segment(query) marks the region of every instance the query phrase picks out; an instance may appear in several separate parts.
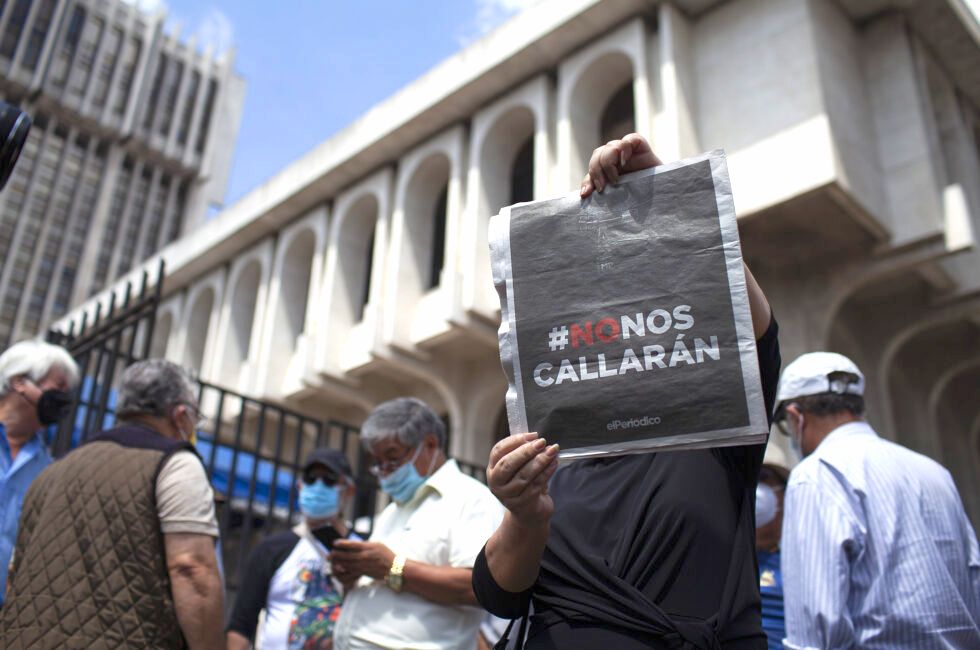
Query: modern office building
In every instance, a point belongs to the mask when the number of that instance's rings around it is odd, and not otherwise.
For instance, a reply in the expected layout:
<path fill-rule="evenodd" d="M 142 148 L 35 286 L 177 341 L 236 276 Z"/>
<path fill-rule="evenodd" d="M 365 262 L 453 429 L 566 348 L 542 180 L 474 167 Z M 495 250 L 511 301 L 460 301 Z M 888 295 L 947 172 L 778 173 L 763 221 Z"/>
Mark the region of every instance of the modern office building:
<path fill-rule="evenodd" d="M 449 419 L 451 452 L 464 460 L 484 464 L 491 445 L 506 429 L 503 402 L 505 384 L 497 349 L 498 302 L 488 266 L 487 225 L 490 215 L 511 202 L 556 195 L 577 189 L 593 147 L 633 128 L 647 135 L 662 159 L 671 160 L 716 148 L 727 150 L 745 257 L 770 298 L 780 325 L 784 360 L 821 348 L 851 355 L 868 375 L 869 420 L 884 435 L 937 458 L 953 472 L 974 521 L 980 521 L 980 264 L 975 239 L 980 223 L 980 26 L 961 0 L 557 0 L 533 7 L 432 70 L 287 167 L 194 233 L 162 249 L 169 270 L 154 340 L 155 352 L 179 360 L 214 382 L 309 413 L 358 423 L 380 401 L 404 393 L 424 398 Z M 96 299 L 71 316 L 95 309 Z"/>
<path fill-rule="evenodd" d="M 18 164 L 0 199 L 0 349 L 15 340 L 38 335 L 44 326 L 200 223 L 208 207 L 223 201 L 244 94 L 244 82 L 234 74 L 231 53 L 215 56 L 164 32 L 164 13 L 149 15 L 120 0 L 10 0 L 0 4 L 0 98 L 27 111 L 35 122 Z"/>

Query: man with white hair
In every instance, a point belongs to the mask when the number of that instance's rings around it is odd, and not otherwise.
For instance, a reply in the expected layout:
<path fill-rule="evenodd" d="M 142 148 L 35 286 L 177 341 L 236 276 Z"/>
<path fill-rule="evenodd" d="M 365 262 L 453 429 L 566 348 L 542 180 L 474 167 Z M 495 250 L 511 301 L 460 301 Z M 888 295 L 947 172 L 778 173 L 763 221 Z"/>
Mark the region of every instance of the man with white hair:
<path fill-rule="evenodd" d="M 24 497 L 31 482 L 52 462 L 40 434 L 44 428 L 60 421 L 68 414 L 72 400 L 70 393 L 78 384 L 79 374 L 75 361 L 63 348 L 37 340 L 28 340 L 13 345 L 0 356 L 0 607 L 3 603 L 8 565 L 17 535 L 17 528 Z"/>
<path fill-rule="evenodd" d="M 0 614 L 0 647 L 50 649 L 73 647 L 156 648 L 222 648 L 222 588 L 214 549 L 218 531 L 212 491 L 202 463 L 190 442 L 201 422 L 194 385 L 185 371 L 171 362 L 159 359 L 132 364 L 123 374 L 116 411 L 119 425 L 98 435 L 45 470 L 28 490 L 10 574 L 8 600 Z"/>
<path fill-rule="evenodd" d="M 376 519 L 370 541 L 338 540 L 332 553 L 334 575 L 347 585 L 357 580 L 357 587 L 347 594 L 333 635 L 336 650 L 392 649 L 405 650 L 471 650 L 476 646 L 478 630 L 483 617 L 472 588 L 472 567 L 483 545 L 502 520 L 504 510 L 485 485 L 463 474 L 454 460 L 445 458 L 445 424 L 424 402 L 411 398 L 400 398 L 383 403 L 374 410 L 361 427 L 361 442 L 376 460 L 371 470 L 379 479 L 381 487 L 393 500 Z"/>
<path fill-rule="evenodd" d="M 792 471 L 785 497 L 781 551 L 786 620 L 785 648 L 880 648 L 899 649 L 980 648 L 980 548 L 949 472 L 933 460 L 882 438 L 864 421 L 864 375 L 850 359 L 835 353 L 817 352 L 803 355 L 784 369 L 777 392 L 776 422 L 805 459 Z"/>

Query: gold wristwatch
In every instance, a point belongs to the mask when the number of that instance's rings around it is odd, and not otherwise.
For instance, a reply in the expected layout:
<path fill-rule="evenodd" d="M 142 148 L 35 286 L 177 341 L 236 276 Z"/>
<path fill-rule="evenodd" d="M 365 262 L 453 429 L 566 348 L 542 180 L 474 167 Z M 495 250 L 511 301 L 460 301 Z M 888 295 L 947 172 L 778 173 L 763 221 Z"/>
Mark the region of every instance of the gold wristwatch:
<path fill-rule="evenodd" d="M 398 592 L 402 590 L 404 583 L 404 579 L 403 575 L 406 558 L 400 555 L 396 555 L 393 561 L 388 573 L 385 577 L 385 582 L 393 591 Z"/>

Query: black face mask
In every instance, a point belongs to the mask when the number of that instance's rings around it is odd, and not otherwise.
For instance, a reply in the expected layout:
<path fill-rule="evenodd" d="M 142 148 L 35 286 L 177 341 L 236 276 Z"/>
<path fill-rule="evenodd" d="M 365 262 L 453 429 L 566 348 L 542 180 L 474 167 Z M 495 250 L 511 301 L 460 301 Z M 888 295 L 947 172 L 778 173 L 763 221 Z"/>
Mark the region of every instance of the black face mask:
<path fill-rule="evenodd" d="M 52 389 L 43 392 L 37 403 L 36 408 L 39 422 L 44 426 L 49 426 L 57 423 L 64 419 L 69 413 L 73 400 L 70 393 L 63 391 Z"/>

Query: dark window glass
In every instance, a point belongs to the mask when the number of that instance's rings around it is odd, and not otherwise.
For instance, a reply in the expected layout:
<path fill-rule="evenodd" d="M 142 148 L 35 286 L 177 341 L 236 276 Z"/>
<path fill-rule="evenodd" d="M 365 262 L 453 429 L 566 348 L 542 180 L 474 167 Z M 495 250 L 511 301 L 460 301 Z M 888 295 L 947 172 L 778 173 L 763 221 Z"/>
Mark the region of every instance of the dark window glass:
<path fill-rule="evenodd" d="M 113 109 L 114 113 L 118 116 L 123 116 L 127 105 L 141 51 L 141 40 L 134 38 L 130 38 L 124 50 L 118 84 L 118 91 L 115 97 Z"/>
<path fill-rule="evenodd" d="M 368 241 L 365 264 L 365 271 L 362 285 L 361 298 L 356 319 L 359 323 L 364 318 L 364 311 L 370 299 L 370 291 L 371 277 L 373 270 L 373 262 L 375 243 L 375 232 L 373 231 Z"/>
<path fill-rule="evenodd" d="M 516 155 L 511 173 L 511 190 L 510 203 L 526 202 L 533 200 L 534 173 L 534 138 L 532 134 L 524 143 Z"/>
<path fill-rule="evenodd" d="M 165 102 L 159 128 L 159 134 L 166 137 L 168 135 L 173 119 L 184 69 L 184 63 L 173 61 L 169 67 L 163 101 Z"/>
<path fill-rule="evenodd" d="M 94 105 L 100 108 L 104 106 L 108 97 L 112 76 L 120 56 L 123 43 L 123 31 L 117 27 L 113 27 L 106 33 L 102 56 L 98 64 L 94 78 L 94 91 L 92 97 Z"/>
<path fill-rule="evenodd" d="M 434 208 L 433 220 L 432 252 L 428 288 L 434 288 L 440 285 L 441 273 L 444 267 L 447 212 L 448 183 L 441 192 Z"/>
<path fill-rule="evenodd" d="M 202 115 L 195 149 L 198 154 L 203 154 L 206 146 L 217 90 L 217 83 L 215 79 L 210 79 L 209 85 Z"/>
<path fill-rule="evenodd" d="M 201 73 L 195 70 L 192 74 L 189 84 L 181 118 L 178 127 L 177 140 L 180 145 L 185 145 L 188 138 L 198 93 L 200 88 L 201 78 Z"/>
<path fill-rule="evenodd" d="M 143 128 L 148 130 L 151 129 L 156 113 L 157 105 L 160 100 L 161 92 L 170 59 L 165 55 L 161 54 L 158 59 L 158 62 L 150 96 L 145 109 L 143 124 Z"/>
<path fill-rule="evenodd" d="M 49 30 L 55 6 L 55 0 L 41 0 L 30 32 L 30 36 L 24 54 L 23 65 L 30 70 L 35 70 Z"/>
<path fill-rule="evenodd" d="M 11 14 L 5 31 L 2 40 L 0 40 L 0 57 L 11 59 L 15 53 L 21 37 L 24 31 L 25 25 L 31 4 L 30 0 L 16 0 L 11 10 Z"/>
<path fill-rule="evenodd" d="M 75 56 L 84 26 L 86 15 L 85 9 L 77 5 L 73 11 L 63 42 L 55 58 L 50 77 L 52 83 L 59 88 L 63 87 L 67 79 L 69 69 Z"/>

